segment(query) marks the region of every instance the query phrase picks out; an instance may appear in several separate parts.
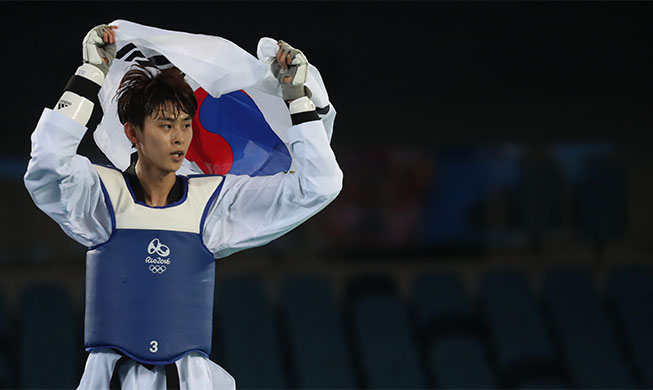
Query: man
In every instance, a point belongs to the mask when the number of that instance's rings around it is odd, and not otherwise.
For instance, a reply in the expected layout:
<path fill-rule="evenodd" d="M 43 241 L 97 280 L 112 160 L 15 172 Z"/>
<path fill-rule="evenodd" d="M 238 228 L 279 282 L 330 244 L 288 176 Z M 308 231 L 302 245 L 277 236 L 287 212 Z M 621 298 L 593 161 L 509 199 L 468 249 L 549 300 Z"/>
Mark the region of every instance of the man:
<path fill-rule="evenodd" d="M 69 236 L 88 247 L 86 288 L 85 345 L 90 353 L 79 388 L 90 389 L 116 387 L 140 389 L 158 388 L 235 388 L 234 378 L 208 358 L 211 342 L 214 271 L 214 260 L 240 250 L 265 244 L 289 231 L 322 209 L 336 197 L 342 186 L 342 175 L 305 85 L 308 62 L 301 52 L 282 42 L 271 70 L 280 81 L 293 123 L 289 131 L 296 169 L 291 172 L 262 177 L 236 176 L 176 176 L 192 138 L 192 118 L 197 107 L 192 91 L 177 69 L 134 68 L 124 75 L 118 93 L 118 113 L 126 135 L 136 148 L 138 159 L 126 172 L 93 165 L 76 151 L 93 108 L 92 97 L 99 90 L 115 55 L 116 26 L 101 25 L 91 30 L 83 40 L 83 62 L 69 83 L 54 110 L 45 109 L 32 136 L 32 152 L 24 182 L 36 205 L 56 221 Z"/>

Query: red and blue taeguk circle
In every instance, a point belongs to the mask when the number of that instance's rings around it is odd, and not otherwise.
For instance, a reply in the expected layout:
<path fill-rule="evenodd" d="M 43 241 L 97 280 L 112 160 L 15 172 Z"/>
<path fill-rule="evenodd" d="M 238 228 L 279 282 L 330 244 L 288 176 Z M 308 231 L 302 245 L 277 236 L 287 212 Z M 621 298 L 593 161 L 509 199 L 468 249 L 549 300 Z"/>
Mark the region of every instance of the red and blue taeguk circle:
<path fill-rule="evenodd" d="M 223 95 L 219 98 L 212 97 L 202 87 L 194 91 L 199 106 L 193 119 L 193 138 L 187 154 L 187 159 L 196 163 L 205 174 L 243 174 L 253 176 L 271 175 L 289 170 L 291 165 L 291 156 L 285 144 L 268 124 L 259 108 L 248 94 L 241 90 Z"/>

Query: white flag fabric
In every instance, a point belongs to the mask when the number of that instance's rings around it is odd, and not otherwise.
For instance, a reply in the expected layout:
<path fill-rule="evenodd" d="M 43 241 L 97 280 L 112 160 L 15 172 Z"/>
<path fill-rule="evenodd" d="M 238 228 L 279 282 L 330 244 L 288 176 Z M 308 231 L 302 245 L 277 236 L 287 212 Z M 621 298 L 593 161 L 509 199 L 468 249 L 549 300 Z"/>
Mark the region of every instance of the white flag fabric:
<path fill-rule="evenodd" d="M 139 63 L 155 65 L 161 68 L 176 66 L 183 72 L 198 101 L 198 109 L 193 121 L 193 140 L 179 174 L 193 173 L 267 175 L 291 169 L 292 160 L 286 134 L 291 122 L 287 107 L 281 97 L 281 87 L 270 71 L 270 64 L 278 50 L 277 41 L 270 38 L 260 38 L 256 58 L 230 41 L 219 37 L 160 29 L 122 20 L 116 20 L 110 24 L 118 26 L 116 33 L 117 55 L 99 93 L 99 99 L 104 115 L 94 134 L 95 143 L 118 169 L 124 170 L 130 165 L 130 155 L 134 151 L 118 119 L 117 111 L 116 92 L 123 75 L 131 66 Z M 317 107 L 331 107 L 322 120 L 330 140 L 336 112 L 330 102 L 319 71 L 310 64 L 307 85 L 313 93 L 312 99 Z"/>

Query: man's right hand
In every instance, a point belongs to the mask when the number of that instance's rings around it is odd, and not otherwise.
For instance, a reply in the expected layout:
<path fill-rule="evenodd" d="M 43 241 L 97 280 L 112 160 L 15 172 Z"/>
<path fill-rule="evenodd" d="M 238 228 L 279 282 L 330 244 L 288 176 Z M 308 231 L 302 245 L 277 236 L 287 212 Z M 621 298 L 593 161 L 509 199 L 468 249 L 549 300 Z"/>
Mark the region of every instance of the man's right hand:
<path fill-rule="evenodd" d="M 70 78 L 60 99 L 55 106 L 54 110 L 75 120 L 85 127 L 92 114 L 94 105 L 93 100 L 97 95 L 109 71 L 109 67 L 116 55 L 115 30 L 118 26 L 99 25 L 90 30 L 83 40 L 83 64 L 79 66 L 75 74 Z"/>
<path fill-rule="evenodd" d="M 116 55 L 115 32 L 114 30 L 118 28 L 117 26 L 99 25 L 89 31 L 83 40 L 83 62 L 92 64 L 102 71 L 106 78 L 111 64 Z"/>

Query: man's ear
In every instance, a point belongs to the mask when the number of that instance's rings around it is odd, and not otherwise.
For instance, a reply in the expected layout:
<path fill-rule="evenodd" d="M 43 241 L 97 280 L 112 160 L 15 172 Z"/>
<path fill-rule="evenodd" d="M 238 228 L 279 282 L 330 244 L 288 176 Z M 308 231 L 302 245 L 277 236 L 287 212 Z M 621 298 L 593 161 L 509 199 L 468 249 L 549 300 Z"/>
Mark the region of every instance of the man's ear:
<path fill-rule="evenodd" d="M 124 130 L 125 134 L 130 141 L 131 141 L 133 145 L 138 145 L 140 142 L 138 135 L 137 129 L 138 128 L 128 121 L 124 125 Z"/>

